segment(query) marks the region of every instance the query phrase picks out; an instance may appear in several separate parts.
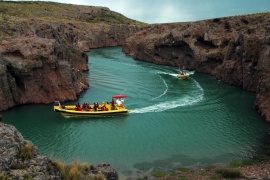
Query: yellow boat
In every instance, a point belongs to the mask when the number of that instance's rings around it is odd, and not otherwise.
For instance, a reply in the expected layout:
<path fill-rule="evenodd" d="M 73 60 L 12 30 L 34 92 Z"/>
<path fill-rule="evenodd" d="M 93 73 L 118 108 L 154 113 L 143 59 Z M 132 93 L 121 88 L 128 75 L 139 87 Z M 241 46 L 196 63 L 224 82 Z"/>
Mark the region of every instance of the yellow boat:
<path fill-rule="evenodd" d="M 55 102 L 54 107 L 54 111 L 57 112 L 66 117 L 74 116 L 79 117 L 89 117 L 108 116 L 112 116 L 122 114 L 126 114 L 130 112 L 130 110 L 126 109 L 124 105 L 124 98 L 128 98 L 127 97 L 126 95 L 116 95 L 112 97 L 112 101 L 111 103 L 107 103 L 103 102 L 101 105 L 95 104 L 93 105 L 85 104 L 82 106 L 79 104 L 66 106 L 62 104 L 58 101 Z"/>
<path fill-rule="evenodd" d="M 188 79 L 189 78 L 189 74 L 183 73 L 179 73 L 178 72 L 177 77 L 183 79 Z"/>

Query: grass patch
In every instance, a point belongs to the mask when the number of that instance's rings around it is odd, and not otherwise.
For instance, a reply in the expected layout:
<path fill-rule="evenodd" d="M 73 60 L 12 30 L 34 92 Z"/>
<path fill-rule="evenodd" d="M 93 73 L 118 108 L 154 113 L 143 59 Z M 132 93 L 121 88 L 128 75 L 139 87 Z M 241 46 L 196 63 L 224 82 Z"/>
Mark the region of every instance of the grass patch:
<path fill-rule="evenodd" d="M 154 172 L 152 175 L 155 177 L 164 177 L 165 175 L 166 174 L 162 171 L 156 171 L 158 172 Z"/>
<path fill-rule="evenodd" d="M 237 160 L 239 161 L 234 161 L 229 164 L 229 167 L 241 167 L 255 164 L 257 161 L 255 160 Z"/>
<path fill-rule="evenodd" d="M 189 172 L 189 169 L 187 168 L 180 168 L 179 170 L 182 172 Z"/>
<path fill-rule="evenodd" d="M 30 180 L 31 178 L 32 177 L 28 174 L 24 174 L 23 176 L 24 180 Z"/>
<path fill-rule="evenodd" d="M 21 145 L 19 149 L 18 157 L 23 160 L 28 160 L 33 158 L 34 157 L 33 150 L 33 145 L 29 143 L 28 143 L 24 145 Z"/>
<path fill-rule="evenodd" d="M 186 177 L 182 175 L 181 174 L 178 178 L 178 180 L 186 180 Z"/>
<path fill-rule="evenodd" d="M 3 14 L 24 19 L 34 19 L 51 21 L 56 22 L 88 22 L 95 23 L 118 24 L 125 24 L 141 26 L 145 26 L 147 24 L 131 19 L 130 19 L 119 13 L 111 11 L 107 8 L 99 7 L 91 7 L 92 9 L 90 12 L 89 7 L 76 5 L 66 4 L 53 2 L 31 1 L 0 1 L 0 12 Z M 5 17 L 2 15 L 0 19 Z"/>
<path fill-rule="evenodd" d="M 222 169 L 217 169 L 215 172 L 219 175 L 224 178 L 227 178 L 234 179 L 243 177 L 242 173 L 238 170 L 230 168 L 220 168 Z"/>
<path fill-rule="evenodd" d="M 104 175 L 99 173 L 95 174 L 92 174 L 91 171 L 94 170 L 94 166 L 92 165 L 88 165 L 85 163 L 78 163 L 78 161 L 75 161 L 73 164 L 69 165 L 65 165 L 58 161 L 54 161 L 56 162 L 53 162 L 53 166 L 57 168 L 55 169 L 58 169 L 62 175 L 62 179 L 65 180 L 72 180 L 83 179 L 88 180 L 92 179 L 99 180 L 105 180 L 105 176 Z"/>
<path fill-rule="evenodd" d="M 6 173 L 0 173 L 0 180 L 7 180 L 7 176 Z"/>

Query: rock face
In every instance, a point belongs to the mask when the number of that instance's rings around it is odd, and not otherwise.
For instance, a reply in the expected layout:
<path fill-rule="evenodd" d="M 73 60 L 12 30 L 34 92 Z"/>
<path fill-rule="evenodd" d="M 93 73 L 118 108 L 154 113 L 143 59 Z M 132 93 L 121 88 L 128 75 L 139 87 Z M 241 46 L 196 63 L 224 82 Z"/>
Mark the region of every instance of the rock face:
<path fill-rule="evenodd" d="M 139 60 L 151 62 L 157 64 L 167 65 L 195 70 L 202 73 L 207 73 L 215 76 L 219 79 L 233 85 L 241 86 L 245 90 L 255 92 L 257 96 L 255 106 L 266 120 L 270 122 L 270 30 L 270 14 L 257 14 L 255 15 L 239 16 L 226 18 L 222 18 L 196 22 L 186 23 L 164 24 L 154 25 L 144 30 L 137 33 L 128 39 L 123 47 L 123 51 L 127 54 Z"/>
<path fill-rule="evenodd" d="M 52 161 L 46 157 L 39 154 L 37 147 L 33 145 L 30 141 L 24 140 L 21 134 L 13 126 L 0 123 L 0 138 L 1 136 L 0 143 L 0 178 L 13 179 L 27 178 L 38 179 L 61 179 L 61 175 L 59 171 L 55 169 L 49 169 L 49 167 L 52 167 Z M 32 152 L 33 157 L 29 158 L 21 158 L 26 156 L 19 157 L 20 151 L 20 147 L 28 144 L 33 147 Z"/>
<path fill-rule="evenodd" d="M 0 179 L 25 179 L 48 180 L 48 179 L 55 180 L 68 179 L 67 177 L 63 178 L 64 174 L 59 171 L 54 162 L 47 157 L 43 156 L 39 153 L 38 148 L 29 141 L 25 140 L 20 133 L 14 126 L 10 125 L 4 124 L 0 122 Z M 92 167 L 91 169 L 87 168 L 83 172 L 85 175 L 85 177 L 91 177 L 94 179 L 104 179 L 101 177 L 104 177 L 109 180 L 118 180 L 118 174 L 113 167 L 106 163 L 102 163 L 96 167 Z M 90 180 L 91 178 L 85 178 Z M 102 174 L 102 176 L 97 175 Z M 84 179 L 83 177 L 79 179 Z"/>
<path fill-rule="evenodd" d="M 17 105 L 31 103 L 51 103 L 57 100 L 62 101 L 75 100 L 80 93 L 89 87 L 87 80 L 83 77 L 83 71 L 88 71 L 88 56 L 83 52 L 88 51 L 92 48 L 121 45 L 127 38 L 139 30 L 138 27 L 130 25 L 112 25 L 92 24 L 80 22 L 69 23 L 59 22 L 53 22 L 41 20 L 33 20 L 14 18 L 5 19 L 1 21 L 0 17 L 0 107 L 0 111 L 4 110 Z"/>

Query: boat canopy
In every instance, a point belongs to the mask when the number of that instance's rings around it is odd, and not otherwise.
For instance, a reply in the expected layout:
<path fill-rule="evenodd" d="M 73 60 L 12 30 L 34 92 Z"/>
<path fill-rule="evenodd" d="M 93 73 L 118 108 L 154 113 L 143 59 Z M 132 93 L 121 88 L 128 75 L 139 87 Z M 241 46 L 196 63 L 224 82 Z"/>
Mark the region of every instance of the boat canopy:
<path fill-rule="evenodd" d="M 113 98 L 128 98 L 128 96 L 126 95 L 118 94 L 120 95 L 115 95 L 111 97 Z"/>

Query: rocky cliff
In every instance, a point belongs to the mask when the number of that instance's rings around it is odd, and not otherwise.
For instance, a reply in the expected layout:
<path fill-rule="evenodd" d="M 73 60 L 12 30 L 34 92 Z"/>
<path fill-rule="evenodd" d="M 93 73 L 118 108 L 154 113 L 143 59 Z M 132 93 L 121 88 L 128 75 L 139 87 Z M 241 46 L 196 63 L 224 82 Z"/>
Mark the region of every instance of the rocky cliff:
<path fill-rule="evenodd" d="M 37 147 L 29 141 L 24 139 L 20 133 L 15 127 L 10 125 L 4 124 L 0 122 L 0 179 L 28 179 L 45 180 L 52 179 L 50 180 L 73 179 L 103 179 L 118 180 L 118 173 L 108 164 L 102 163 L 96 167 L 92 165 L 81 164 L 75 163 L 74 165 L 66 166 L 63 165 L 58 162 L 55 162 L 44 156 L 40 154 Z"/>
<path fill-rule="evenodd" d="M 80 93 L 90 86 L 83 76 L 83 71 L 88 71 L 88 57 L 84 52 L 93 48 L 122 45 L 125 39 L 140 30 L 136 21 L 130 20 L 117 13 L 111 11 L 107 8 L 86 6 L 78 6 L 54 3 L 34 2 L 0 2 L 0 103 L 0 111 L 4 110 L 17 105 L 31 103 L 51 103 L 57 100 L 62 101 L 75 100 Z"/>
<path fill-rule="evenodd" d="M 245 90 L 251 91 L 256 93 L 256 99 L 255 106 L 264 118 L 270 122 L 270 30 L 270 13 L 258 14 L 214 19 L 196 22 L 167 24 L 157 24 L 137 33 L 128 39 L 123 47 L 123 51 L 136 59 L 153 63 L 178 67 L 194 70 L 198 72 L 210 74 L 215 76 L 219 79 L 233 85 L 241 86 Z"/>

